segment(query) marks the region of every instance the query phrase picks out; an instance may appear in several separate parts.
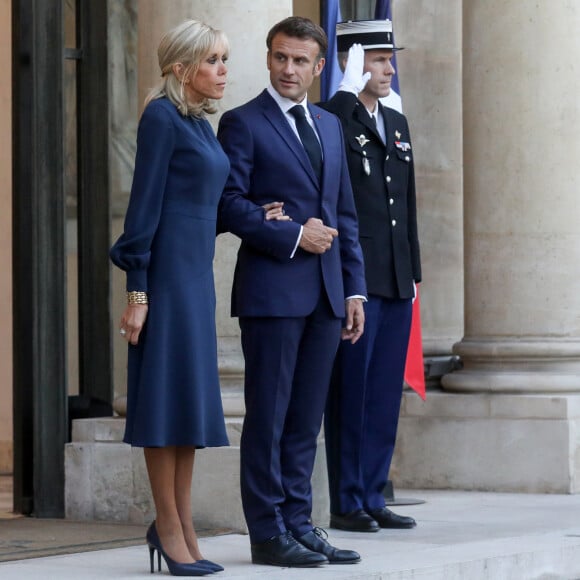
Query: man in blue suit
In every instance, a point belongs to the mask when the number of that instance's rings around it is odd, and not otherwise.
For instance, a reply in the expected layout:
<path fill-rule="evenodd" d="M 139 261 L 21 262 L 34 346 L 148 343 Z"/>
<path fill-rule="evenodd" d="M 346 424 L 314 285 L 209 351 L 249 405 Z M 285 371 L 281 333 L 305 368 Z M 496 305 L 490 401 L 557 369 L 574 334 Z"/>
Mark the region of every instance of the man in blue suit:
<path fill-rule="evenodd" d="M 217 136 L 230 160 L 231 170 L 220 205 L 221 227 L 241 237 L 232 293 L 232 315 L 239 317 L 245 365 L 245 395 L 246 413 L 241 441 L 241 489 L 244 511 L 249 530 L 253 563 L 282 566 L 316 566 L 327 563 L 353 563 L 361 560 L 357 552 L 333 548 L 311 521 L 312 499 L 310 482 L 333 361 L 341 337 L 355 343 L 363 333 L 366 290 L 362 253 L 358 239 L 357 221 L 340 124 L 335 116 L 307 102 L 307 90 L 323 68 L 327 42 L 324 30 L 306 18 L 290 17 L 273 26 L 267 37 L 267 60 L 271 85 L 252 101 L 222 115 Z M 268 220 L 262 207 L 276 201 L 283 205 L 287 219 Z"/>

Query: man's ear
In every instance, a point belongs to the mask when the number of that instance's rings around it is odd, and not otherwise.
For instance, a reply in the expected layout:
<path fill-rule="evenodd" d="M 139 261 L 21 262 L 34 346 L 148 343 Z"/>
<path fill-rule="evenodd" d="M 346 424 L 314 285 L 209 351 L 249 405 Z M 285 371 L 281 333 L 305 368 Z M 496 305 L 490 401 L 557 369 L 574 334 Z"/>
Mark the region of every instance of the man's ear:
<path fill-rule="evenodd" d="M 321 76 L 320 75 L 325 65 L 325 58 L 320 58 L 316 65 L 315 65 L 313 73 L 315 77 Z"/>

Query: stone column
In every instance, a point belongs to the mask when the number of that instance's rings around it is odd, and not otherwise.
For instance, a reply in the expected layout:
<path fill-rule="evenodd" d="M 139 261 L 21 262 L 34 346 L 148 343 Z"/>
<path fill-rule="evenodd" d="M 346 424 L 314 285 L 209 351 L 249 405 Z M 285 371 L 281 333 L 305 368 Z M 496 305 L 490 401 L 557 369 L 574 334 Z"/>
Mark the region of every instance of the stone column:
<path fill-rule="evenodd" d="M 580 393 L 580 279 L 577 272 L 580 255 L 578 192 L 580 188 L 580 115 L 578 105 L 580 86 L 580 38 L 577 34 L 580 17 L 580 7 L 570 3 L 523 3 L 482 0 L 464 3 L 464 61 L 465 305 L 465 338 L 454 348 L 464 361 L 464 369 L 444 378 L 446 390 L 475 392 L 546 393 L 563 392 Z"/>
<path fill-rule="evenodd" d="M 397 68 L 404 111 L 409 121 L 415 154 L 419 231 L 424 282 L 420 289 L 424 355 L 428 368 L 430 359 L 439 355 L 450 355 L 453 344 L 463 336 L 463 242 L 462 215 L 463 207 L 462 178 L 461 9 L 461 0 L 448 0 L 441 2 L 423 0 L 412 2 L 394 2 L 393 20 L 396 43 L 406 49 L 397 53 Z"/>
<path fill-rule="evenodd" d="M 453 348 L 463 361 L 463 369 L 445 376 L 442 384 L 447 391 L 470 393 L 445 402 L 434 400 L 431 405 L 440 405 L 438 421 L 439 436 L 429 440 L 425 447 L 439 446 L 434 464 L 443 485 L 521 491 L 579 492 L 580 488 L 580 313 L 580 279 L 576 270 L 580 260 L 579 207 L 580 110 L 577 103 L 580 89 L 580 38 L 577 33 L 580 22 L 580 7 L 573 3 L 524 3 L 495 0 L 476 0 L 463 3 L 464 58 L 463 63 L 464 129 L 465 338 Z"/>

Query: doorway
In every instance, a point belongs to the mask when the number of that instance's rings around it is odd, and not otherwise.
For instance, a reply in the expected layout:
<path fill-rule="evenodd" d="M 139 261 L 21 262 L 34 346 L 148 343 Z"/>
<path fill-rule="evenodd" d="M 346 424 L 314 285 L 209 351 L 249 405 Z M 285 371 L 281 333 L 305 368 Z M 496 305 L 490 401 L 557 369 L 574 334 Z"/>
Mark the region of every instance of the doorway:
<path fill-rule="evenodd" d="M 107 3 L 76 0 L 12 0 L 13 216 L 13 366 L 14 512 L 41 517 L 64 517 L 64 446 L 68 439 L 71 411 L 96 401 L 102 413 L 111 414 L 112 391 L 109 316 L 109 200 L 108 169 Z M 77 398 L 69 406 L 71 387 Z"/>

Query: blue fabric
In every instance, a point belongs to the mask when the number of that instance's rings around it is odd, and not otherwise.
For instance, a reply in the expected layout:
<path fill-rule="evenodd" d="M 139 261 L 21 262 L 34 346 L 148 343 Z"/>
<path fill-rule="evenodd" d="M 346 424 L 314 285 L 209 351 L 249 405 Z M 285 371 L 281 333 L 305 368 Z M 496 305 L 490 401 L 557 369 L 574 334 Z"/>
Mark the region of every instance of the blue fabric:
<path fill-rule="evenodd" d="M 207 120 L 181 116 L 172 102 L 162 98 L 151 102 L 143 113 L 138 130 L 136 159 L 132 190 L 123 233 L 110 251 L 112 261 L 127 273 L 127 289 L 148 291 L 149 312 L 137 346 L 128 345 L 128 399 L 126 428 L 124 441 L 135 446 L 154 447 L 189 445 L 198 447 L 227 445 L 218 375 L 215 318 L 215 292 L 213 275 L 217 206 L 229 169 L 229 164 Z"/>
<path fill-rule="evenodd" d="M 321 296 L 318 306 L 310 316 L 291 318 L 240 318 L 245 365 L 245 396 L 246 410 L 241 445 L 241 485 L 242 501 L 252 543 L 259 543 L 290 530 L 296 538 L 312 530 L 311 512 L 312 506 L 311 477 L 315 459 L 317 438 L 320 430 L 328 389 L 328 382 L 340 335 L 341 322 L 330 310 L 325 296 Z"/>
<path fill-rule="evenodd" d="M 314 105 L 308 105 L 323 151 L 323 174 L 321 184 L 317 179 L 304 147 L 272 97 L 266 91 L 243 106 L 227 112 L 220 119 L 218 137 L 229 159 L 235 160 L 225 187 L 220 207 L 220 231 L 230 231 L 241 238 L 232 293 L 232 316 L 306 316 L 316 308 L 320 293 L 320 275 L 335 316 L 342 318 L 345 314 L 344 303 L 345 296 L 366 295 L 363 260 L 358 235 L 356 212 L 344 149 L 344 140 L 339 120 L 333 115 Z M 321 255 L 309 253 L 299 248 L 291 259 L 301 227 L 311 217 L 319 218 L 328 226 L 336 228 L 340 234 L 328 251 Z M 283 201 L 285 212 L 293 221 L 266 221 L 262 205 L 273 201 Z"/>
<path fill-rule="evenodd" d="M 365 332 L 356 344 L 341 342 L 339 349 L 330 388 L 325 418 L 325 437 L 328 465 L 331 508 L 331 513 L 342 514 L 360 509 L 371 510 L 385 506 L 383 491 L 386 484 L 395 444 L 403 385 L 406 354 L 412 314 L 412 299 L 387 299 L 371 295 L 365 306 Z"/>
<path fill-rule="evenodd" d="M 331 98 L 336 91 L 342 79 L 343 75 L 338 63 L 337 54 L 336 31 L 336 24 L 342 20 L 339 0 L 326 0 L 324 3 L 324 9 L 322 21 L 322 25 L 327 35 L 328 41 L 328 47 L 326 57 L 326 63 L 321 75 L 321 100 L 325 101 Z"/>

